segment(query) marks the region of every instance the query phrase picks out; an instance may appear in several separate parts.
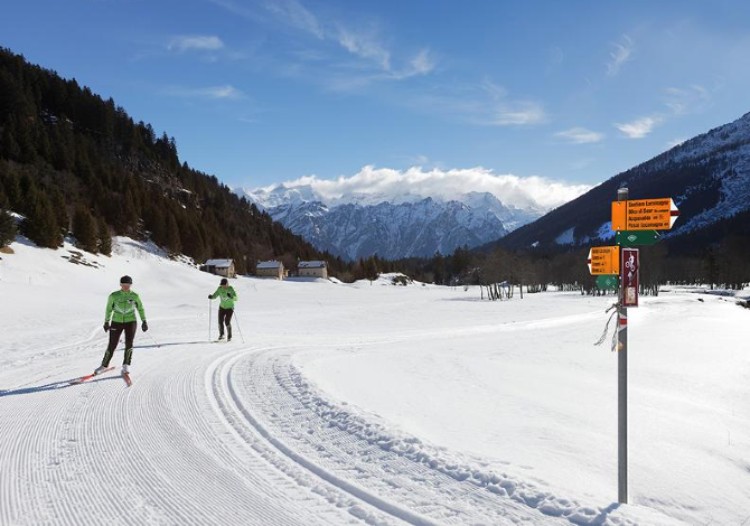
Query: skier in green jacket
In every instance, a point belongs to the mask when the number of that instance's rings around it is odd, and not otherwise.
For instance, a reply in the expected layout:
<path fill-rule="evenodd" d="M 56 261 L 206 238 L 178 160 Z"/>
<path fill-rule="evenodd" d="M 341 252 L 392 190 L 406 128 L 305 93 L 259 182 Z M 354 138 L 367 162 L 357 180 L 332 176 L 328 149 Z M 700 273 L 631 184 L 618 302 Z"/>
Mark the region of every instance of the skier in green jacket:
<path fill-rule="evenodd" d="M 128 373 L 132 358 L 134 337 L 137 329 L 136 314 L 136 309 L 142 322 L 141 328 L 144 332 L 148 330 L 144 308 L 138 294 L 130 290 L 132 283 L 132 277 L 125 275 L 120 280 L 121 289 L 110 294 L 107 303 L 103 328 L 109 335 L 109 344 L 105 353 L 100 367 L 95 370 L 94 375 L 99 374 L 108 368 L 116 347 L 123 332 L 125 332 L 125 350 L 122 368 L 122 373 Z"/>
<path fill-rule="evenodd" d="M 220 304 L 218 316 L 219 322 L 219 340 L 223 340 L 224 336 L 224 325 L 226 325 L 227 333 L 227 341 L 231 341 L 232 335 L 231 319 L 234 311 L 234 306 L 239 297 L 233 287 L 228 285 L 228 280 L 224 278 L 220 281 L 220 285 L 214 293 L 207 296 L 210 300 L 220 297 Z"/>

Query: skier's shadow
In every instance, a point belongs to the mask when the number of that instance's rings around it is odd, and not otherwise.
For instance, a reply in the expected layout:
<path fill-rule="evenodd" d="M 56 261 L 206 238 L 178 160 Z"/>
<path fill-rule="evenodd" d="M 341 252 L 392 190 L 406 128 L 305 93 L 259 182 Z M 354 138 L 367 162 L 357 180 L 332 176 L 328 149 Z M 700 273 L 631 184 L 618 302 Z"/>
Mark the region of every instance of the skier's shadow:
<path fill-rule="evenodd" d="M 134 345 L 133 348 L 134 350 L 139 349 L 151 349 L 164 347 L 177 346 L 187 345 L 206 344 L 211 343 L 205 339 L 200 341 L 180 342 L 157 343 L 145 345 Z"/>
<path fill-rule="evenodd" d="M 89 384 L 112 380 L 120 379 L 120 375 L 116 376 L 108 376 L 89 380 L 84 382 L 76 383 L 77 378 L 55 382 L 39 386 L 32 386 L 15 389 L 4 390 L 0 389 L 0 398 L 8 396 L 23 395 L 57 390 L 84 384 Z"/>
<path fill-rule="evenodd" d="M 31 394 L 48 391 L 52 391 L 82 384 L 89 384 L 121 378 L 118 376 L 104 376 L 104 377 L 92 379 L 85 382 L 75 383 L 78 378 L 50 383 L 45 385 L 37 386 L 33 386 L 6 390 L 0 389 L 0 398 L 8 396 Z M 132 348 L 141 350 L 182 345 L 207 344 L 211 342 L 204 340 L 200 341 L 180 342 L 173 342 L 135 346 Z"/>

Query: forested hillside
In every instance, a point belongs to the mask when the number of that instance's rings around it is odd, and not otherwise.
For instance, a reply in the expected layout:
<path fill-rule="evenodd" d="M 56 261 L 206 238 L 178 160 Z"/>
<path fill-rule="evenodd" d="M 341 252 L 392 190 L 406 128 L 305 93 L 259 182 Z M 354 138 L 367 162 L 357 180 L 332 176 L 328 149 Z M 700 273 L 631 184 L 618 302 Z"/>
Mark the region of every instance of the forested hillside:
<path fill-rule="evenodd" d="M 112 234 L 152 240 L 172 253 L 183 253 L 201 262 L 210 257 L 232 257 L 237 261 L 239 273 L 250 270 L 258 259 L 280 258 L 292 268 L 298 259 L 328 259 L 333 273 L 344 268 L 341 262 L 318 251 L 300 237 L 294 235 L 244 199 L 237 196 L 217 179 L 180 162 L 175 138 L 157 134 L 149 123 L 136 122 L 111 99 L 105 100 L 74 80 L 64 79 L 54 72 L 28 63 L 22 56 L 0 47 L 0 209 L 11 210 L 25 217 L 20 226 L 23 234 L 40 246 L 54 248 L 60 245 L 64 235 L 72 234 L 82 249 L 108 253 Z M 0 244 L 6 242 L 14 227 L 6 211 L 0 216 Z"/>

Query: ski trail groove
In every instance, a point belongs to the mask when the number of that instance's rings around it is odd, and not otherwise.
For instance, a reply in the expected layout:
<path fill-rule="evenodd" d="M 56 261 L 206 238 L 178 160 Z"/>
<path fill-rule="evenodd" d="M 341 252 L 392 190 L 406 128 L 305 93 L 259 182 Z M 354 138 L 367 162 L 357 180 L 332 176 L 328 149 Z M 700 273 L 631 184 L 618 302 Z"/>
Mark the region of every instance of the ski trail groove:
<path fill-rule="evenodd" d="M 293 374 L 289 360 L 296 350 L 280 348 L 250 353 L 239 353 L 224 364 L 224 370 L 217 380 L 226 382 L 227 397 L 250 427 L 265 438 L 276 450 L 317 476 L 356 498 L 412 524 L 514 524 L 531 520 L 536 523 L 555 524 L 569 522 L 551 514 L 544 514 L 517 499 L 503 499 L 502 503 L 498 502 L 499 495 L 481 487 L 394 452 L 322 417 L 302 401 L 303 396 L 290 390 L 288 378 Z M 539 494 L 540 501 L 548 496 Z"/>
<path fill-rule="evenodd" d="M 375 526 L 412 524 L 399 515 L 386 512 L 378 506 L 371 508 L 368 501 L 354 496 L 336 484 L 320 477 L 299 464 L 296 459 L 288 456 L 269 440 L 270 436 L 266 434 L 249 419 L 235 399 L 230 386 L 230 373 L 237 357 L 247 353 L 241 351 L 230 356 L 219 359 L 207 371 L 205 388 L 213 394 L 214 408 L 217 414 L 221 415 L 231 433 L 249 449 L 262 456 L 264 460 L 288 481 L 305 488 L 324 499 L 328 506 L 345 510 L 351 520 L 345 522 L 359 523 L 363 522 Z M 326 521 L 325 524 L 343 524 L 343 522 Z M 327 513 L 325 509 L 317 513 Z"/>

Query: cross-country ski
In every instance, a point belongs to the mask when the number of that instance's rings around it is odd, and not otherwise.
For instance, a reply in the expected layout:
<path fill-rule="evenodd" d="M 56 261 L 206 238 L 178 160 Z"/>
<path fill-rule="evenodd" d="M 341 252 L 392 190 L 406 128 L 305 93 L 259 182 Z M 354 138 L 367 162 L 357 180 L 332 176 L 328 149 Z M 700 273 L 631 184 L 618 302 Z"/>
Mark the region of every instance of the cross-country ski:
<path fill-rule="evenodd" d="M 86 375 L 80 377 L 70 381 L 70 384 L 77 384 L 85 382 L 90 380 L 114 369 L 114 367 L 107 367 L 96 373 L 93 373 Z"/>

